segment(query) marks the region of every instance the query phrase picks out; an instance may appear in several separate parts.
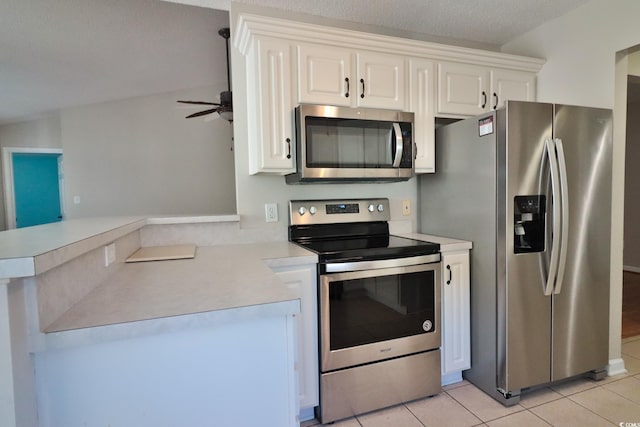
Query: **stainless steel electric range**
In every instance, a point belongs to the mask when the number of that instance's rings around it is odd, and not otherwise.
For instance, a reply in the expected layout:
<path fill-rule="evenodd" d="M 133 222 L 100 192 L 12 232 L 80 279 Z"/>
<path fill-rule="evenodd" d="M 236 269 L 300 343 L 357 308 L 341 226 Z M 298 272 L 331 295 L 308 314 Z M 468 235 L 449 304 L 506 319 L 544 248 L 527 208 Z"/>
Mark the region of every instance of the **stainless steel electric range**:
<path fill-rule="evenodd" d="M 440 358 L 441 335 L 440 330 L 441 264 L 438 244 L 389 235 L 390 208 L 388 199 L 353 199 L 349 200 L 298 200 L 290 202 L 289 240 L 318 254 L 318 307 L 320 378 L 320 404 L 316 416 L 324 423 L 435 394 L 441 391 Z"/>

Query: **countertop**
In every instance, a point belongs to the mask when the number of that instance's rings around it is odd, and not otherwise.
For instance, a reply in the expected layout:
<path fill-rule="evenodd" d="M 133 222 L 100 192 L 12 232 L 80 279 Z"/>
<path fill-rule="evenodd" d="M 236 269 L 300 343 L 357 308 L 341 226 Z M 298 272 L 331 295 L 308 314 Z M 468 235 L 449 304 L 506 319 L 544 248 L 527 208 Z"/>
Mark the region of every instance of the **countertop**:
<path fill-rule="evenodd" d="M 183 216 L 150 218 L 141 216 L 113 217 L 105 217 L 67 220 L 59 222 L 24 228 L 8 230 L 0 232 L 0 278 L 14 278 L 34 276 L 45 272 L 102 245 L 107 244 L 148 224 L 167 224 L 209 222 L 239 222 L 239 215 L 221 215 L 219 216 L 209 216 L 187 217 Z"/>
<path fill-rule="evenodd" d="M 440 248 L 441 252 L 445 252 L 463 250 L 467 250 L 472 249 L 472 242 L 468 241 L 449 238 L 419 233 L 401 233 L 399 234 L 393 234 L 397 236 L 408 238 L 416 240 L 427 241 L 440 244 Z"/>
<path fill-rule="evenodd" d="M 197 248 L 195 259 L 171 260 L 123 264 L 106 280 L 49 326 L 44 332 L 50 332 L 115 324 L 220 310 L 297 300 L 300 296 L 296 290 L 288 288 L 270 268 L 313 264 L 317 262 L 317 256 L 289 242 L 274 242 L 236 245 L 225 245 Z"/>

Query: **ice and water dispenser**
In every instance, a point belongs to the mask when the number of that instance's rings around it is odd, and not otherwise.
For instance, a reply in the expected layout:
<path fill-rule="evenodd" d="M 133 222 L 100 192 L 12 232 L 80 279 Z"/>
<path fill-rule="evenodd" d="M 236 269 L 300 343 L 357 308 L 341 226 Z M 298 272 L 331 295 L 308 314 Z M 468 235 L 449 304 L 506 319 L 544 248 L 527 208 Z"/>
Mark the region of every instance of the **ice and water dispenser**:
<path fill-rule="evenodd" d="M 516 196 L 514 199 L 514 253 L 524 253 L 543 252 L 545 249 L 545 215 L 546 197 L 543 195 L 535 195 L 531 196 Z"/>

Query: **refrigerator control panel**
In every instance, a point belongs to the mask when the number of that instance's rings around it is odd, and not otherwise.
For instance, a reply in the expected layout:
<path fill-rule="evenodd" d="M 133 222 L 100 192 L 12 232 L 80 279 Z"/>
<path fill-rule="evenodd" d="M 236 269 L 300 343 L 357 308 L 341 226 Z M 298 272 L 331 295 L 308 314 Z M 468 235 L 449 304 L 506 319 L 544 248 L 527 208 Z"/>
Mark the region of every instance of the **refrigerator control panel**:
<path fill-rule="evenodd" d="M 516 196 L 514 199 L 514 253 L 528 253 L 543 252 L 545 249 L 545 225 L 546 217 L 545 213 L 546 199 L 545 195 L 532 195 L 528 196 Z"/>

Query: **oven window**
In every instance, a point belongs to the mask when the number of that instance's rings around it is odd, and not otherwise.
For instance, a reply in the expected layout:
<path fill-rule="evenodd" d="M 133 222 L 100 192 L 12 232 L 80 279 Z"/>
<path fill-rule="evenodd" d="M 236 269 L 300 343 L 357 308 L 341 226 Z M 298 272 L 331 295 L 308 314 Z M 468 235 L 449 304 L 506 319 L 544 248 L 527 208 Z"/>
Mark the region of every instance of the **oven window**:
<path fill-rule="evenodd" d="M 330 347 L 332 351 L 386 340 L 405 337 L 435 331 L 436 326 L 435 311 L 435 272 L 429 271 L 397 275 L 329 282 L 330 334 Z M 430 330 L 426 330 L 430 324 Z"/>

